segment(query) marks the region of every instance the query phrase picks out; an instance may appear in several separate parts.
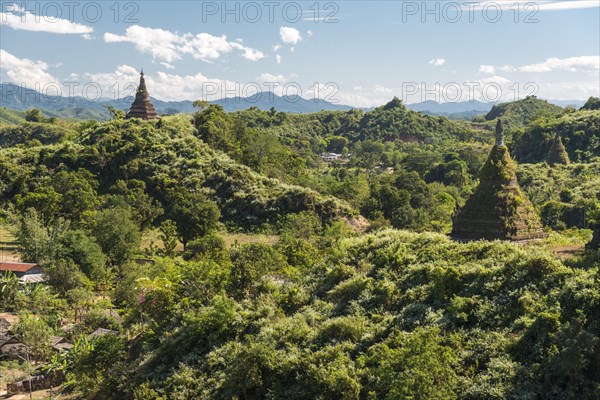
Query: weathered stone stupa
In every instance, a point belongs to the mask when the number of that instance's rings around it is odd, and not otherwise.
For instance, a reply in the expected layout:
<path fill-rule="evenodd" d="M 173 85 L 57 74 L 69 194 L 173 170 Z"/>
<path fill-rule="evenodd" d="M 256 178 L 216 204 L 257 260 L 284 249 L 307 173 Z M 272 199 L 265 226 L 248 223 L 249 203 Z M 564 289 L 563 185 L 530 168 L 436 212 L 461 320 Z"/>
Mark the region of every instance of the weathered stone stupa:
<path fill-rule="evenodd" d="M 483 239 L 490 240 L 494 239 L 520 241 L 536 239 L 545 237 L 539 218 L 533 206 L 527 198 L 521 191 L 516 180 L 515 165 L 504 142 L 502 123 L 499 119 L 496 126 L 496 143 L 481 171 L 479 176 L 480 182 L 474 193 L 470 196 L 465 205 L 457 211 L 453 224 L 451 236 L 457 240 L 466 241 Z"/>
<path fill-rule="evenodd" d="M 151 102 L 149 94 L 146 87 L 143 70 L 142 69 L 140 76 L 140 82 L 136 94 L 135 99 L 126 115 L 127 119 L 131 118 L 150 119 L 154 119 L 159 118 Z"/>
<path fill-rule="evenodd" d="M 560 136 L 558 131 L 550 147 L 547 159 L 547 161 L 550 166 L 559 165 L 566 165 L 570 164 L 570 160 L 567 152 L 563 144 Z"/>

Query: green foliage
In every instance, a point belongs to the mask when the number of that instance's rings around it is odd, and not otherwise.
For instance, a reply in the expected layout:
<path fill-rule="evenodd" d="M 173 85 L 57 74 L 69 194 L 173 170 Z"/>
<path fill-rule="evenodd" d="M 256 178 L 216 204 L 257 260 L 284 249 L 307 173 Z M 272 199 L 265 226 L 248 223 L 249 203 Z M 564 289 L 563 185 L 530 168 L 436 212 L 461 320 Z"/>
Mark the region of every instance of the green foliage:
<path fill-rule="evenodd" d="M 557 115 L 562 111 L 561 107 L 551 104 L 544 100 L 539 99 L 535 96 L 529 96 L 521 100 L 494 105 L 490 111 L 484 118 L 488 121 L 495 121 L 500 117 L 508 130 L 512 131 L 516 129 L 521 128 L 538 119 L 549 117 L 553 117 Z"/>
<path fill-rule="evenodd" d="M 553 118 L 541 119 L 533 123 L 525 128 L 514 133 L 511 150 L 516 160 L 523 163 L 535 163 L 545 161 L 556 136 L 559 135 L 571 161 L 582 162 L 589 162 L 600 155 L 600 110 L 591 111 L 583 110 L 560 115 Z"/>
<path fill-rule="evenodd" d="M 125 372 L 124 367 L 124 362 L 127 354 L 124 339 L 110 334 L 108 334 L 89 341 L 84 338 L 79 339 L 75 344 L 74 348 L 71 353 L 71 362 L 67 369 L 67 384 L 71 387 L 80 391 L 85 395 L 117 396 L 121 393 L 119 389 L 119 375 Z"/>
<path fill-rule="evenodd" d="M 173 205 L 169 213 L 172 220 L 176 223 L 177 231 L 182 242 L 185 250 L 188 242 L 193 239 L 207 234 L 214 230 L 221 216 L 219 208 L 202 194 L 184 192 L 173 194 Z"/>
<path fill-rule="evenodd" d="M 52 334 L 52 330 L 44 320 L 32 314 L 27 313 L 22 315 L 14 330 L 17 338 L 28 347 L 31 357 L 35 359 L 41 359 L 47 357 L 50 352 L 50 337 Z"/>
<path fill-rule="evenodd" d="M 93 229 L 93 235 L 107 257 L 109 263 L 113 266 L 119 266 L 132 259 L 134 255 L 138 252 L 141 238 L 140 232 L 137 226 L 131 219 L 130 213 L 127 209 L 120 207 L 103 209 L 96 214 Z"/>
<path fill-rule="evenodd" d="M 600 98 L 591 96 L 581 108 L 581 110 L 600 110 Z"/>
<path fill-rule="evenodd" d="M 546 164 L 515 165 L 504 147 L 494 149 L 486 162 L 491 134 L 485 123 L 454 122 L 409 111 L 398 98 L 372 111 L 324 112 L 302 115 L 252 109 L 226 114 L 220 107 L 200 103 L 194 116 L 179 115 L 148 121 L 119 119 L 81 124 L 54 121 L 24 123 L 15 137 L 1 136 L 9 146 L 0 148 L 0 187 L 2 210 L 13 216 L 14 230 L 24 259 L 44 263 L 48 284 L 25 286 L 13 275 L 0 277 L 0 306 L 15 311 L 28 310 L 54 334 L 65 323 L 75 323 L 68 334 L 75 345 L 73 351 L 53 357 L 44 368 L 77 397 L 105 399 L 237 398 L 296 399 L 596 399 L 600 372 L 596 365 L 600 334 L 596 316 L 599 302 L 598 259 L 593 250 L 563 262 L 547 249 L 577 231 L 570 243 L 584 244 L 591 231 L 577 229 L 552 234 L 552 243 L 520 245 L 501 242 L 454 243 L 444 235 L 381 229 L 390 225 L 412 230 L 449 232 L 454 207 L 472 194 L 478 182 L 484 187 L 477 208 L 509 206 L 502 218 L 535 214 L 530 198 L 542 212 L 545 225 L 556 229 L 585 228 L 597 222 L 600 187 L 598 166 L 582 146 L 593 141 L 591 131 L 576 137 L 560 132 L 570 156 L 580 163 L 550 167 Z M 561 120 L 593 119 L 593 111 L 566 110 L 558 117 L 535 115 L 538 100 L 527 99 L 519 116 L 537 120 L 513 135 L 517 149 L 523 132 Z M 165 252 L 145 248 L 146 260 L 139 260 L 141 231 L 159 228 Z M 318 155 L 327 150 L 351 154 L 335 166 L 321 161 Z M 93 339 L 81 336 L 101 327 L 120 331 Z M 499 189 L 514 186 L 515 172 L 525 191 Z M 182 257 L 175 250 L 178 237 L 187 245 Z M 236 233 L 250 243 L 227 245 Z M 58 135 L 32 137 L 37 128 Z M 257 231 L 270 236 L 267 242 L 249 234 Z M 117 308 L 124 319 L 121 324 L 110 310 Z M 32 332 L 48 331 L 39 323 Z"/>
<path fill-rule="evenodd" d="M 161 235 L 160 237 L 163 243 L 165 254 L 169 255 L 173 252 L 177 245 L 178 239 L 177 227 L 175 223 L 171 220 L 166 220 L 161 223 L 160 227 Z"/>

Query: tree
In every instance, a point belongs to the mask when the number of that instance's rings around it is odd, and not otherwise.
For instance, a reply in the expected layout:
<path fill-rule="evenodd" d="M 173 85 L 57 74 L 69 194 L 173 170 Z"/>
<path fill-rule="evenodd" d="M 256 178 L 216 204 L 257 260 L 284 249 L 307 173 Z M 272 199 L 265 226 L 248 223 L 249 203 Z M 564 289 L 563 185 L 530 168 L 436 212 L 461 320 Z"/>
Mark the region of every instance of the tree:
<path fill-rule="evenodd" d="M 114 266 L 122 265 L 133 257 L 139 250 L 141 235 L 139 230 L 135 223 L 131 220 L 131 215 L 129 211 L 122 207 L 115 207 L 99 211 L 96 215 L 93 229 L 93 233 L 97 241 L 108 258 L 110 264 Z"/>
<path fill-rule="evenodd" d="M 232 256 L 233 267 L 231 272 L 230 291 L 237 299 L 247 297 L 250 293 L 251 287 L 259 283 L 259 280 L 267 274 L 284 274 L 288 266 L 282 254 L 269 245 L 255 243 L 246 245 L 234 250 Z"/>
<path fill-rule="evenodd" d="M 31 122 L 39 122 L 37 123 L 45 122 L 46 120 L 43 115 L 40 109 L 34 108 L 35 109 L 26 110 L 24 114 L 24 117 L 26 121 Z"/>
<path fill-rule="evenodd" d="M 411 333 L 398 333 L 385 343 L 373 347 L 361 361 L 370 367 L 366 376 L 367 387 L 373 391 L 377 398 L 388 399 L 428 399 L 449 400 L 458 398 L 455 390 L 458 377 L 453 368 L 458 358 L 451 348 L 445 345 L 439 335 L 439 329 L 421 329 Z"/>
<path fill-rule="evenodd" d="M 106 257 L 102 251 L 102 249 L 94 237 L 90 236 L 86 231 L 80 230 L 69 230 L 64 233 L 60 239 L 60 247 L 58 251 L 57 258 L 65 260 L 72 260 L 87 277 L 95 280 L 100 279 L 104 276 L 105 272 Z"/>
<path fill-rule="evenodd" d="M 29 348 L 32 355 L 38 359 L 42 359 L 50 354 L 50 338 L 52 334 L 52 330 L 41 317 L 26 313 L 21 316 L 19 322 L 14 329 L 16 337 Z"/>
<path fill-rule="evenodd" d="M 50 185 L 43 184 L 36 187 L 35 189 L 24 194 L 18 194 L 15 198 L 15 202 L 19 210 L 23 213 L 29 209 L 35 209 L 45 225 L 49 224 L 58 217 L 64 197 L 59 193 Z"/>
<path fill-rule="evenodd" d="M 327 146 L 327 151 L 338 153 L 343 153 L 345 148 L 348 146 L 349 142 L 350 141 L 346 138 L 341 136 L 334 136 L 330 138 L 329 138 Z"/>
<path fill-rule="evenodd" d="M 170 216 L 177 226 L 177 231 L 183 244 L 185 252 L 188 241 L 207 234 L 215 229 L 220 218 L 220 213 L 219 209 L 215 203 L 207 199 L 204 195 L 197 193 L 184 192 L 176 195 L 171 211 Z"/>
<path fill-rule="evenodd" d="M 212 233 L 192 241 L 188 245 L 183 257 L 187 260 L 191 260 L 199 257 L 212 259 L 217 261 L 227 259 L 228 254 L 225 241 L 222 237 Z"/>
<path fill-rule="evenodd" d="M 138 225 L 142 231 L 148 228 L 156 218 L 165 213 L 160 204 L 146 193 L 146 182 L 139 180 L 131 179 L 126 181 L 122 180 L 118 180 L 115 185 L 111 188 L 111 192 L 122 197 L 125 202 L 131 207 L 132 218 Z"/>
<path fill-rule="evenodd" d="M 110 115 L 111 119 L 118 120 L 124 119 L 126 115 L 125 111 L 116 108 L 116 107 L 110 105 L 106 105 L 108 106 L 105 106 Z"/>
<path fill-rule="evenodd" d="M 23 214 L 18 217 L 15 232 L 19 244 L 19 248 L 23 261 L 42 264 L 54 261 L 60 246 L 61 239 L 68 228 L 67 222 L 63 218 L 59 218 L 46 225 L 38 212 L 34 209 L 28 209 Z"/>
<path fill-rule="evenodd" d="M 48 279 L 48 283 L 58 291 L 64 295 L 71 290 L 79 288 L 87 288 L 90 286 L 90 282 L 83 272 L 82 273 L 72 260 L 69 259 L 65 260 L 59 260 L 45 267 L 44 272 Z"/>
<path fill-rule="evenodd" d="M 73 172 L 61 171 L 52 177 L 52 186 L 56 192 L 60 194 L 60 212 L 64 218 L 72 221 L 76 224 L 80 224 L 86 222 L 90 219 L 90 214 L 98 208 L 99 202 L 96 192 L 98 184 L 92 173 L 84 169 Z"/>
<path fill-rule="evenodd" d="M 161 233 L 160 238 L 163 243 L 165 254 L 169 255 L 173 252 L 177 245 L 177 225 L 171 220 L 166 220 L 161 223 L 160 228 Z"/>

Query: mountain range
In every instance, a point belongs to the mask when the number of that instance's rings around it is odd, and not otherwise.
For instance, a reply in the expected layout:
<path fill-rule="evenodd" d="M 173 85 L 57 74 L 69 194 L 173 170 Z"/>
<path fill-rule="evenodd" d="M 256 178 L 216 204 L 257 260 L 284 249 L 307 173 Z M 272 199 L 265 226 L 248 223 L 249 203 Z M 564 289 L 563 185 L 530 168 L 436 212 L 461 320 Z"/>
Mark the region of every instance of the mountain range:
<path fill-rule="evenodd" d="M 109 119 L 108 105 L 126 111 L 130 106 L 133 100 L 131 96 L 115 100 L 103 98 L 93 101 L 79 96 L 71 97 L 44 95 L 34 90 L 26 88 L 10 83 L 1 83 L 0 88 L 0 106 L 15 110 L 21 111 L 33 108 L 39 108 L 48 116 L 79 119 Z M 246 109 L 253 106 L 263 110 L 268 110 L 272 107 L 279 111 L 304 114 L 327 110 L 345 111 L 356 108 L 348 105 L 337 104 L 321 100 L 311 100 L 296 96 L 279 96 L 270 92 L 261 92 L 245 98 L 241 97 L 233 97 L 217 100 L 210 103 L 221 105 L 225 110 L 230 112 Z M 410 109 L 430 115 L 443 116 L 454 119 L 468 119 L 478 115 L 487 114 L 495 104 L 477 101 L 448 103 L 440 103 L 430 100 L 424 102 L 405 105 Z M 152 101 L 159 114 L 189 113 L 194 111 L 193 102 L 188 100 L 182 101 L 164 101 L 152 97 Z M 563 107 L 568 105 L 579 107 L 585 102 L 576 101 L 549 101 Z M 372 109 L 362 109 L 368 111 Z"/>

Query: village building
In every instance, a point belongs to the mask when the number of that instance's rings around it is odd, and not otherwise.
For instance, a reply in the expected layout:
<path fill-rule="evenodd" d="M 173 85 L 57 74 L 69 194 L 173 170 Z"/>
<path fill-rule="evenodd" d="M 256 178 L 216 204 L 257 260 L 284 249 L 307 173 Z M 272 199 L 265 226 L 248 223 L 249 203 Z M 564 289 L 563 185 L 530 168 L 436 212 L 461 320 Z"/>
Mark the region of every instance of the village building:
<path fill-rule="evenodd" d="M 496 126 L 496 143 L 491 152 L 479 175 L 480 182 L 475 191 L 469 198 L 464 206 L 456 209 L 451 235 L 455 240 L 465 241 L 485 239 L 490 240 L 498 239 L 502 240 L 525 241 L 546 237 L 537 212 L 526 196 L 522 192 L 517 182 L 515 165 L 504 142 L 502 123 L 499 119 Z"/>
<path fill-rule="evenodd" d="M 154 119 L 158 118 L 158 116 L 151 101 L 150 96 L 147 90 L 143 71 L 142 69 L 140 76 L 140 82 L 138 87 L 134 101 L 126 115 L 126 119 L 134 118 L 138 118 L 146 120 L 150 119 Z"/>
<path fill-rule="evenodd" d="M 74 346 L 72 343 L 68 342 L 66 338 L 58 336 L 52 336 L 50 339 L 50 346 L 54 351 L 59 353 L 64 352 L 71 350 Z"/>
<path fill-rule="evenodd" d="M 26 345 L 19 340 L 14 336 L 10 336 L 3 340 L 0 340 L 0 358 L 7 358 L 12 359 L 20 357 L 24 357 L 27 353 L 28 349 Z"/>
<path fill-rule="evenodd" d="M 39 283 L 45 280 L 42 269 L 39 265 L 32 263 L 8 262 L 0 262 L 0 273 L 4 273 L 8 272 L 12 273 L 17 277 L 24 283 Z"/>
<path fill-rule="evenodd" d="M 333 153 L 323 153 L 319 155 L 321 159 L 326 162 L 331 162 L 341 160 L 343 156 L 341 155 L 343 154 Z"/>
<path fill-rule="evenodd" d="M 97 329 L 88 336 L 91 338 L 96 338 L 109 334 L 114 335 L 118 335 L 118 331 L 103 328 L 99 328 Z"/>

